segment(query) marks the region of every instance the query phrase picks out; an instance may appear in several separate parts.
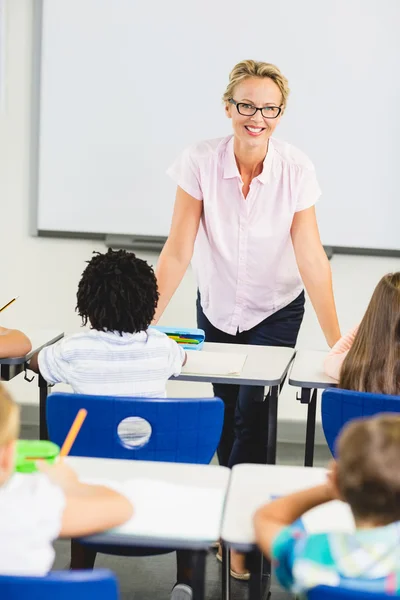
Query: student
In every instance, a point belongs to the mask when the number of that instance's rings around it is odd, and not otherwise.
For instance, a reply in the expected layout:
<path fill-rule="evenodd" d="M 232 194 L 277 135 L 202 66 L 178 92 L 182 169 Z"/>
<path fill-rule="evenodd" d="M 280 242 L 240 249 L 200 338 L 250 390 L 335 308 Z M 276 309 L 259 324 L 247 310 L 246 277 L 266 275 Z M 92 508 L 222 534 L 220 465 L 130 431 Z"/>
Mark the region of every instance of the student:
<path fill-rule="evenodd" d="M 400 395 L 400 272 L 384 275 L 375 289 L 361 324 L 344 337 L 332 348 L 325 361 L 324 367 L 327 374 L 339 381 L 339 387 L 351 390 Z"/>
<path fill-rule="evenodd" d="M 178 344 L 159 331 L 149 327 L 154 317 L 158 299 L 157 281 L 153 269 L 143 260 L 124 250 L 114 251 L 110 249 L 104 254 L 96 253 L 82 274 L 77 293 L 77 310 L 84 326 L 89 322 L 90 330 L 64 338 L 57 343 L 42 350 L 31 361 L 31 368 L 39 371 L 46 381 L 52 384 L 63 383 L 70 384 L 75 393 L 102 395 L 113 395 L 161 398 L 166 396 L 166 384 L 169 377 L 179 375 L 186 360 L 186 353 Z M 192 595 L 191 585 L 191 554 L 187 552 L 178 552 L 178 583 L 172 591 L 172 600 L 190 599 Z M 93 566 L 95 554 L 74 543 L 71 564 L 74 568 Z"/>
<path fill-rule="evenodd" d="M 253 520 L 258 544 L 265 555 L 271 559 L 279 582 L 297 594 L 319 585 L 338 586 L 379 592 L 400 593 L 400 415 L 383 414 L 372 418 L 355 420 L 345 427 L 338 441 L 338 458 L 326 483 L 276 500 L 257 511 Z M 354 517 L 356 529 L 353 533 L 334 532 L 308 535 L 297 521 L 308 510 L 337 498 L 349 504 Z"/>
<path fill-rule="evenodd" d="M 45 575 L 50 569 L 54 560 L 54 550 L 51 543 L 58 537 L 73 537 L 92 534 L 114 527 L 125 522 L 131 517 L 133 510 L 129 500 L 115 491 L 102 486 L 80 483 L 74 471 L 64 463 L 53 465 L 42 463 L 37 464 L 43 473 L 31 474 L 14 473 L 16 441 L 19 433 L 19 409 L 0 383 L 0 575 Z"/>
<path fill-rule="evenodd" d="M 89 394 L 149 397 L 166 397 L 166 381 L 173 375 L 179 375 L 186 358 L 184 350 L 175 342 L 159 331 L 149 327 L 154 315 L 158 299 L 157 282 L 152 268 L 143 260 L 124 250 L 114 251 L 110 249 L 105 254 L 97 253 L 89 262 L 78 285 L 77 300 L 77 310 L 84 326 L 89 322 L 90 330 L 66 337 L 53 345 L 46 347 L 33 357 L 30 366 L 33 370 L 39 370 L 44 379 L 50 384 L 63 383 L 69 384 L 75 393 Z"/>
<path fill-rule="evenodd" d="M 0 327 L 0 358 L 11 358 L 24 356 L 30 352 L 32 347 L 29 339 L 24 333 L 18 330 L 3 328 L 5 327 Z"/>

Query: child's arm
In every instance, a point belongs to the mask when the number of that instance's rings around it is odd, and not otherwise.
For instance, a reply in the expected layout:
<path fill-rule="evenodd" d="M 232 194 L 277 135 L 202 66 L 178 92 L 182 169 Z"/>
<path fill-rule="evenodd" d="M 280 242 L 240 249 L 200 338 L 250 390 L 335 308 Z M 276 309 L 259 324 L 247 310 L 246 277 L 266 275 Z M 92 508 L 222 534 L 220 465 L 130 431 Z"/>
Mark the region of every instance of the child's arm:
<path fill-rule="evenodd" d="M 297 520 L 305 513 L 311 509 L 319 505 L 333 500 L 335 496 L 330 484 L 326 483 L 309 489 L 296 492 L 284 497 L 275 500 L 261 508 L 255 513 L 253 522 L 258 545 L 266 557 L 272 558 L 271 553 L 273 541 L 282 530 Z"/>
<path fill-rule="evenodd" d="M 29 339 L 24 333 L 18 330 L 3 328 L 5 327 L 0 327 L 0 358 L 5 358 L 22 357 L 29 353 L 32 347 Z"/>
<path fill-rule="evenodd" d="M 338 341 L 329 352 L 324 362 L 324 369 L 327 375 L 339 381 L 341 367 L 355 339 L 359 326 L 356 326 Z"/>
<path fill-rule="evenodd" d="M 38 463 L 39 469 L 47 475 L 51 481 L 63 489 L 66 502 L 61 524 L 60 537 L 76 537 L 89 535 L 115 527 L 127 521 L 133 515 L 133 507 L 129 500 L 124 496 L 116 491 L 101 485 L 92 485 L 79 482 L 76 473 L 67 465 L 61 462 L 56 465 L 50 465 L 46 463 Z"/>

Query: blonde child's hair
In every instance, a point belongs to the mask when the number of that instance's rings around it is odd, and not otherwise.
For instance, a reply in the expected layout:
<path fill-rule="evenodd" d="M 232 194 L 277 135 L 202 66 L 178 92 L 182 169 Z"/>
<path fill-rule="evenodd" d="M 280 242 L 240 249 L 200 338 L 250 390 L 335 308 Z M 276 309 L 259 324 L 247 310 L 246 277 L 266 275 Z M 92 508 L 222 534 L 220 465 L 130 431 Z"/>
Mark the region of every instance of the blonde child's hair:
<path fill-rule="evenodd" d="M 377 525 L 386 525 L 400 520 L 400 414 L 383 413 L 374 417 L 357 419 L 353 420 L 345 426 L 338 440 L 337 451 L 337 480 L 338 488 L 343 499 L 349 504 L 356 519 L 368 521 Z"/>
<path fill-rule="evenodd" d="M 14 402 L 2 383 L 0 383 L 0 447 L 8 443 L 17 439 L 19 435 L 20 421 L 20 413 L 18 405 Z"/>
<path fill-rule="evenodd" d="M 290 91 L 287 78 L 282 74 L 278 67 L 270 63 L 252 60 L 244 60 L 235 65 L 229 75 L 229 82 L 223 97 L 223 101 L 226 102 L 233 98 L 235 88 L 238 84 L 247 79 L 252 78 L 270 78 L 278 87 L 282 96 L 282 108 L 285 109 Z"/>

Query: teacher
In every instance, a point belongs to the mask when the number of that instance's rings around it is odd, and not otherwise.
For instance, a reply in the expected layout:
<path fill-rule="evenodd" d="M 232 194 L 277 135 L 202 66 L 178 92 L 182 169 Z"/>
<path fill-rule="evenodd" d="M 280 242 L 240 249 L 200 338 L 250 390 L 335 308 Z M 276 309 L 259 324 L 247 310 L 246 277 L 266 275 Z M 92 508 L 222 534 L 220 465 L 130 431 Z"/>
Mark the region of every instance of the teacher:
<path fill-rule="evenodd" d="M 330 265 L 320 240 L 314 206 L 321 194 L 313 164 L 305 154 L 293 146 L 272 136 L 285 111 L 289 92 L 288 81 L 275 65 L 247 59 L 233 67 L 223 99 L 226 116 L 232 121 L 233 134 L 225 138 L 202 141 L 186 149 L 168 172 L 178 186 L 170 234 L 160 256 L 156 271 L 160 295 L 155 320 L 159 319 L 179 284 L 191 260 L 198 284 L 197 313 L 198 326 L 205 330 L 206 341 L 214 342 L 294 347 L 303 318 L 305 301 L 303 286 L 307 291 L 328 344 L 332 346 L 341 337 L 333 295 Z M 239 463 L 266 463 L 267 421 L 263 400 L 264 387 L 214 384 L 214 391 L 225 403 L 224 427 L 218 450 L 219 464 L 230 467 Z"/>

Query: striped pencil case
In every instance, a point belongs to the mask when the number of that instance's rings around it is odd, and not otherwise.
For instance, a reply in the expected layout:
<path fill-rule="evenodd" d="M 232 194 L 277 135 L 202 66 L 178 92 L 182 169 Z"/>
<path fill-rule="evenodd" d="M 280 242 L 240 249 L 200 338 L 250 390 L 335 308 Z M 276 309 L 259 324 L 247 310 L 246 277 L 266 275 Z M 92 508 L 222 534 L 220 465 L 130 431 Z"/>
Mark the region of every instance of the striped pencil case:
<path fill-rule="evenodd" d="M 205 333 L 203 330 L 194 328 L 179 328 L 156 326 L 152 326 L 156 329 L 164 333 L 169 337 L 177 342 L 183 349 L 188 350 L 201 350 L 204 344 L 205 338 Z"/>

